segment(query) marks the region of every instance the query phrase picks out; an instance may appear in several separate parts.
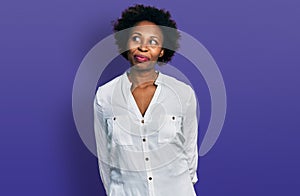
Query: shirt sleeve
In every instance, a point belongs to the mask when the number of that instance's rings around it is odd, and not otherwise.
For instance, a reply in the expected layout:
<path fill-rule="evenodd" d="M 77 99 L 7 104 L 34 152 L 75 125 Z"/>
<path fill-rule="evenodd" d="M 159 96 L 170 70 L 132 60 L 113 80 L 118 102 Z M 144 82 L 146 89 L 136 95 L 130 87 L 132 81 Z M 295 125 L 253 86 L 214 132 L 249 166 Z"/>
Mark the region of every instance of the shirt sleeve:
<path fill-rule="evenodd" d="M 187 102 L 187 107 L 184 118 L 183 119 L 183 132 L 185 136 L 185 144 L 184 148 L 188 161 L 189 168 L 191 180 L 194 185 L 198 180 L 196 170 L 197 170 L 198 160 L 198 150 L 197 146 L 198 130 L 198 124 L 196 110 L 197 112 L 197 104 L 195 94 L 193 90 L 191 88 L 190 92 L 190 96 Z"/>
<path fill-rule="evenodd" d="M 108 196 L 110 180 L 110 174 L 111 168 L 109 164 L 109 158 L 110 144 L 108 141 L 107 128 L 103 114 L 103 110 L 100 104 L 98 103 L 97 98 L 95 98 L 94 103 L 94 126 L 96 145 L 97 151 L 98 161 L 100 176 L 106 192 Z"/>

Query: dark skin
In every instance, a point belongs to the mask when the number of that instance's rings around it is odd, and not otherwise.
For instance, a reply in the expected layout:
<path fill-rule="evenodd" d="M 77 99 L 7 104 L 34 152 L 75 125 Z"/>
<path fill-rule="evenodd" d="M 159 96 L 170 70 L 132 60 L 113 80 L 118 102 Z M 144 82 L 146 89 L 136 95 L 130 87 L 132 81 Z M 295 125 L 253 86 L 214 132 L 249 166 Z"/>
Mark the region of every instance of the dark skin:
<path fill-rule="evenodd" d="M 143 116 L 144 116 L 147 109 L 152 99 L 156 89 L 156 86 L 152 83 L 155 81 L 150 81 L 145 83 L 144 83 L 135 88 L 133 92 L 132 93 L 140 111 L 142 115 Z"/>
<path fill-rule="evenodd" d="M 131 89 L 134 98 L 142 116 L 144 116 L 149 105 L 152 99 L 156 89 L 156 85 L 154 83 L 158 75 L 158 74 L 155 70 L 155 65 L 159 57 L 163 56 L 164 50 L 162 49 L 163 37 L 162 33 L 159 27 L 153 23 L 148 21 L 142 21 L 137 23 L 133 29 L 129 38 L 128 45 L 128 59 L 131 64 L 130 73 L 127 75 L 132 84 Z"/>

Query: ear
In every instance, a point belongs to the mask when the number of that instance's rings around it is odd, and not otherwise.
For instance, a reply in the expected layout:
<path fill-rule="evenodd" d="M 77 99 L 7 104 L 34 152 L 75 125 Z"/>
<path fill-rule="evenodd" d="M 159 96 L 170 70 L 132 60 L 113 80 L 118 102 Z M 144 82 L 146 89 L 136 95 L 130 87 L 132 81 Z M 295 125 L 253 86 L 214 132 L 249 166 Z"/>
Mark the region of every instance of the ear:
<path fill-rule="evenodd" d="M 162 57 L 164 54 L 164 49 L 162 49 L 159 55 L 159 57 Z"/>

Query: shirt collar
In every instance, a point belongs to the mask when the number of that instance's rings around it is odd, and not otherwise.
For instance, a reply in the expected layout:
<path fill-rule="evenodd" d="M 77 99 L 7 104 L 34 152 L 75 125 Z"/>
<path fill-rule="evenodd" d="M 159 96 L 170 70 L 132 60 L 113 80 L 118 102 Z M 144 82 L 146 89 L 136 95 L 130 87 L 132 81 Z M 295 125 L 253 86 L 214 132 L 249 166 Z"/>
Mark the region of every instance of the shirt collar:
<path fill-rule="evenodd" d="M 128 73 L 128 71 L 126 71 L 122 76 L 122 82 L 125 86 L 127 88 L 131 88 L 132 83 L 130 81 L 127 75 Z M 155 81 L 154 84 L 159 85 L 163 83 L 164 73 L 163 75 L 160 71 L 156 70 L 156 71 L 158 74 L 158 76 Z"/>

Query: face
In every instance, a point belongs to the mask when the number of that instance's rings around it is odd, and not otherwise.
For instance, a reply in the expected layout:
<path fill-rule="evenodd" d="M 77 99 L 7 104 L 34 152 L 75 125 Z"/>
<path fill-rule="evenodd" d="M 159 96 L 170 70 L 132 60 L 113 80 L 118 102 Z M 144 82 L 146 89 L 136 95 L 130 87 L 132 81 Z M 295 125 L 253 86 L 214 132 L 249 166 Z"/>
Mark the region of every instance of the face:
<path fill-rule="evenodd" d="M 134 26 L 131 31 L 129 35 L 129 39 L 127 44 L 128 48 L 128 59 L 132 67 L 140 70 L 153 69 L 159 57 L 163 57 L 164 51 L 162 48 L 163 40 L 163 35 L 161 29 L 155 24 L 151 22 L 147 21 L 141 21 Z"/>

